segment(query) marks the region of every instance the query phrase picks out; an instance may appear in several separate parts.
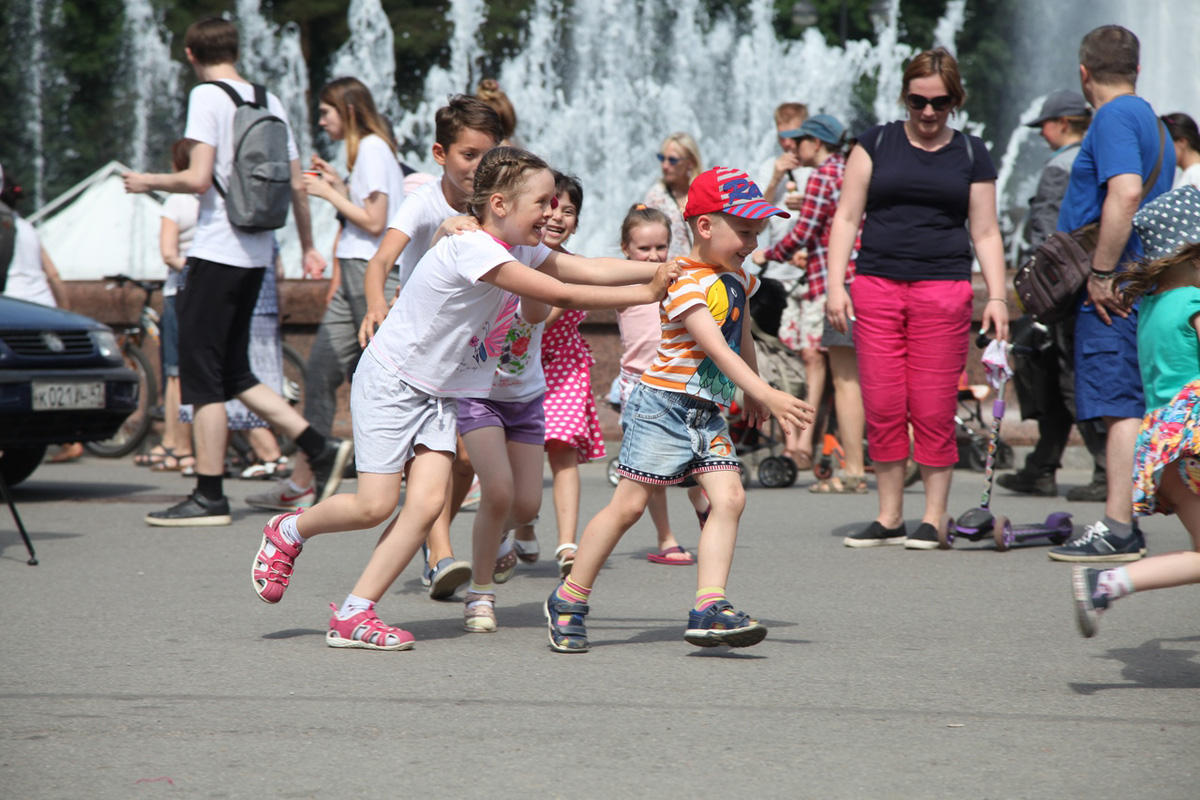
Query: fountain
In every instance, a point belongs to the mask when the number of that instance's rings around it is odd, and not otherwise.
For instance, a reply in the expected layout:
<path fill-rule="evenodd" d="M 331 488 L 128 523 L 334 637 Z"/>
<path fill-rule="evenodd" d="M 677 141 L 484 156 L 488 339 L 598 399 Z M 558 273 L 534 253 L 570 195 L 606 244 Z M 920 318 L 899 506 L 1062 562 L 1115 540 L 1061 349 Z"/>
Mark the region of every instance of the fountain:
<path fill-rule="evenodd" d="M 125 37 L 129 58 L 126 66 L 132 98 L 133 131 L 128 162 L 133 169 L 140 171 L 150 168 L 150 152 L 166 152 L 168 146 L 179 134 L 170 131 L 178 128 L 182 119 L 179 105 L 181 65 L 171 57 L 170 37 L 150 0 L 125 0 Z M 155 124 L 157 136 L 151 136 L 151 124 Z"/>

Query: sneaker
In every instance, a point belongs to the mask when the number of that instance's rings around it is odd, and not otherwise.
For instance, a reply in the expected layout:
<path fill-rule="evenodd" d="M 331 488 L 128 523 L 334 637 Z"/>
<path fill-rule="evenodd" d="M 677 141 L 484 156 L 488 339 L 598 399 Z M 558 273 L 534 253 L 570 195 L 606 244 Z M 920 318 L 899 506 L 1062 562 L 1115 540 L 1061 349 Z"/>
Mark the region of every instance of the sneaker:
<path fill-rule="evenodd" d="M 314 486 L 296 492 L 290 486 L 288 480 L 284 479 L 279 481 L 270 489 L 264 492 L 247 496 L 245 502 L 252 507 L 265 510 L 290 511 L 302 508 L 307 508 L 313 505 L 315 497 Z"/>
<path fill-rule="evenodd" d="M 344 620 L 337 618 L 337 605 L 331 604 L 333 612 L 326 637 L 326 644 L 331 647 L 394 651 L 412 649 L 415 640 L 412 634 L 400 628 L 386 625 L 376 615 L 373 604 L 366 610 L 358 613 Z"/>
<path fill-rule="evenodd" d="M 494 569 L 493 581 L 498 584 L 506 583 L 514 574 L 518 561 L 517 553 L 513 543 L 512 533 L 508 532 L 501 543 Z"/>
<path fill-rule="evenodd" d="M 1107 484 L 1103 481 L 1094 481 L 1086 485 L 1078 486 L 1074 487 L 1067 492 L 1066 497 L 1068 501 L 1081 502 L 1105 502 L 1107 499 Z"/>
<path fill-rule="evenodd" d="M 144 517 L 146 524 L 158 527 L 179 527 L 220 526 L 231 525 L 232 519 L 227 498 L 223 497 L 217 500 L 210 500 L 202 496 L 197 492 L 193 492 L 184 500 L 164 510 L 149 513 Z"/>
<path fill-rule="evenodd" d="M 469 632 L 495 632 L 497 627 L 494 604 L 496 595 L 467 592 L 464 604 L 464 628 Z"/>
<path fill-rule="evenodd" d="M 460 511 L 469 512 L 473 512 L 477 510 L 480 504 L 481 492 L 478 476 L 473 481 L 465 497 L 460 506 Z"/>
<path fill-rule="evenodd" d="M 279 530 L 280 523 L 287 517 L 299 515 L 300 510 L 273 516 L 264 527 L 261 543 L 252 565 L 252 584 L 257 595 L 265 602 L 273 604 L 280 601 L 288 586 L 296 558 L 302 550 L 302 545 L 294 545 L 284 537 Z M 272 545 L 272 552 L 268 555 L 267 550 L 268 545 Z"/>
<path fill-rule="evenodd" d="M 884 528 L 878 521 L 874 521 L 865 529 L 842 539 L 845 546 L 857 548 L 904 544 L 907 536 L 906 528 L 903 522 L 897 528 L 891 529 Z"/>
<path fill-rule="evenodd" d="M 550 594 L 543 609 L 548 624 L 550 648 L 558 652 L 571 653 L 587 652 L 590 648 L 584 620 L 589 610 L 588 604 L 567 602 L 558 597 L 557 589 Z M 559 625 L 557 621 L 561 615 L 570 615 L 567 625 Z"/>
<path fill-rule="evenodd" d="M 431 599 L 442 600 L 450 598 L 458 588 L 470 580 L 472 571 L 471 565 L 468 561 L 457 560 L 452 557 L 447 557 L 440 560 L 431 568 L 426 561 L 421 582 L 429 588 L 429 595 Z"/>
<path fill-rule="evenodd" d="M 742 612 L 735 611 L 727 600 L 721 600 L 702 611 L 693 610 L 689 612 L 688 623 L 684 638 L 691 644 L 703 647 L 713 647 L 726 644 L 731 647 L 745 647 L 757 644 L 765 638 L 768 632 L 766 627 Z"/>
<path fill-rule="evenodd" d="M 943 547 L 939 537 L 937 528 L 926 522 L 922 522 L 913 533 L 904 540 L 905 549 L 931 550 Z"/>
<path fill-rule="evenodd" d="M 1109 598 L 1107 594 L 1098 590 L 1098 580 L 1101 570 L 1074 565 L 1072 569 L 1072 589 L 1075 605 L 1076 619 L 1081 635 L 1088 639 L 1097 633 L 1099 615 L 1108 608 Z"/>
<path fill-rule="evenodd" d="M 1016 472 L 999 475 L 996 480 L 999 485 L 1014 492 L 1036 496 L 1052 497 L 1057 496 L 1057 487 L 1054 473 L 1041 473 L 1023 469 Z"/>
<path fill-rule="evenodd" d="M 1126 562 L 1139 560 L 1146 552 L 1145 540 L 1138 528 L 1134 528 L 1131 536 L 1123 539 L 1114 535 L 1103 521 L 1098 521 L 1087 526 L 1083 535 L 1065 544 L 1051 549 L 1047 555 L 1053 560 L 1067 562 Z"/>
<path fill-rule="evenodd" d="M 335 493 L 342 480 L 345 466 L 353 454 L 353 441 L 330 437 L 326 441 L 325 448 L 318 458 L 310 459 L 310 466 L 314 476 L 315 486 L 315 501 L 323 501 Z"/>

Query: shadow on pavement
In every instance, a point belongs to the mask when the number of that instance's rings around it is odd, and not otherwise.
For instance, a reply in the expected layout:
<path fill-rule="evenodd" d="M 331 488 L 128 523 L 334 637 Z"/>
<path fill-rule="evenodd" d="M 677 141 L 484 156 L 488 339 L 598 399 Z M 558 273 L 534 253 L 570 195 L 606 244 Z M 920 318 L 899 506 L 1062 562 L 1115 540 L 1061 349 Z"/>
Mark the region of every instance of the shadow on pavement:
<path fill-rule="evenodd" d="M 1200 688 L 1200 663 L 1194 659 L 1200 650 L 1177 647 L 1163 647 L 1163 643 L 1200 643 L 1200 636 L 1173 639 L 1152 639 L 1136 648 L 1124 648 L 1112 649 L 1100 657 L 1123 662 L 1122 676 L 1129 681 L 1124 683 L 1068 683 L 1069 687 L 1078 694 L 1090 695 L 1102 690 L 1115 689 L 1193 689 Z"/>
<path fill-rule="evenodd" d="M 137 494 L 146 490 L 160 488 L 156 485 L 137 483 L 46 481 L 29 480 L 11 489 L 13 500 L 20 508 L 20 504 L 70 501 L 76 502 L 161 502 L 186 495 L 191 487 L 182 483 L 179 494 Z"/>

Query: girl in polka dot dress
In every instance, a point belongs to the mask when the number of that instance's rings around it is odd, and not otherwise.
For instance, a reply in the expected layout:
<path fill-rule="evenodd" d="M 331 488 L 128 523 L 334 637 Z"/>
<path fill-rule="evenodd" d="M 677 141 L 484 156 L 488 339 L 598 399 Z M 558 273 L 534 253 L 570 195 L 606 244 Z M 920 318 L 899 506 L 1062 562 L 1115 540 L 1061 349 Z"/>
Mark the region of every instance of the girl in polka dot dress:
<path fill-rule="evenodd" d="M 605 457 L 606 453 L 591 387 L 590 368 L 595 359 L 578 328 L 586 315 L 586 311 L 553 309 L 546 321 L 542 341 L 542 362 L 547 388 L 544 400 L 546 449 L 553 477 L 553 492 L 559 543 L 554 553 L 562 574 L 567 574 L 574 556 L 580 494 L 578 464 Z M 582 202 L 582 189 L 576 178 L 556 174 L 557 209 L 544 229 L 543 243 L 555 250 L 565 252 L 563 245 L 575 231 Z M 531 525 L 518 530 L 514 544 L 523 560 L 536 560 L 537 546 Z"/>

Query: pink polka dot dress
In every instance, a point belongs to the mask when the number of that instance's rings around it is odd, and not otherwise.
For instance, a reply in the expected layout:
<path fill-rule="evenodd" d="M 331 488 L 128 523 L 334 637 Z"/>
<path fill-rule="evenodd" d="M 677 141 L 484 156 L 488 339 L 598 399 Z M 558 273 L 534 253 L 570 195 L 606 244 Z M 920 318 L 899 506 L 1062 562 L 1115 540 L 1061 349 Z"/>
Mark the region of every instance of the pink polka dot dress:
<path fill-rule="evenodd" d="M 591 389 L 590 368 L 594 361 L 591 351 L 579 330 L 579 325 L 586 316 L 586 311 L 567 309 L 554 324 L 545 329 L 542 342 L 542 361 L 547 388 L 544 400 L 546 442 L 559 441 L 576 448 L 579 463 L 605 457 L 606 453 L 596 407 Z"/>

